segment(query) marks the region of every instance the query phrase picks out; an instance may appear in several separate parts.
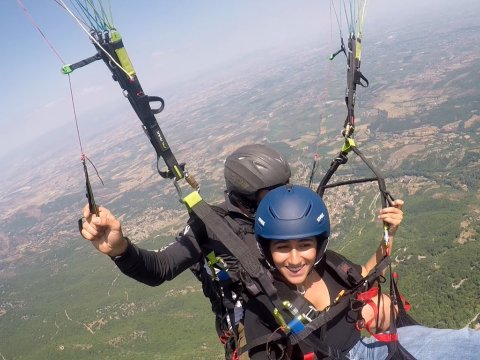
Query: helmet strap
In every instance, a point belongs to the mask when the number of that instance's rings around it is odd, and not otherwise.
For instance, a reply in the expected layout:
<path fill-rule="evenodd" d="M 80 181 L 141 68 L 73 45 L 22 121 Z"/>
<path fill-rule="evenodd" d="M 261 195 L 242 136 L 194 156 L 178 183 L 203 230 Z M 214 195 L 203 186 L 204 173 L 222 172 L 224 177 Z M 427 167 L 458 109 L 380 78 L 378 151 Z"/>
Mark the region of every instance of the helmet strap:
<path fill-rule="evenodd" d="M 329 238 L 321 238 L 317 237 L 317 252 L 316 259 L 314 265 L 315 267 L 321 261 L 325 254 L 325 252 L 327 248 L 329 240 Z"/>

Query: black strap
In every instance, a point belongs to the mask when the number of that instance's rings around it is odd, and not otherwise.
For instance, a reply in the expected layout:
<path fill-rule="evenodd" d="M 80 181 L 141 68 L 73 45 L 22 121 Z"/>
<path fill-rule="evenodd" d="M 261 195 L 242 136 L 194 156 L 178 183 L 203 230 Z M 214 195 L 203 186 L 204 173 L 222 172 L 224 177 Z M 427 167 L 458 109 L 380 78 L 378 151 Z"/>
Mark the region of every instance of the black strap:
<path fill-rule="evenodd" d="M 371 272 L 365 277 L 357 276 L 348 271 L 353 268 L 352 263 L 342 256 L 332 251 L 327 251 L 326 258 L 326 264 L 345 281 L 346 284 L 351 286 L 350 290 L 346 291 L 344 295 L 326 311 L 317 311 L 311 314 L 312 321 L 304 326 L 306 327 L 298 334 L 287 334 L 278 332 L 265 335 L 249 341 L 248 344 L 240 349 L 241 353 L 270 342 L 274 342 L 289 338 L 290 345 L 302 344 L 314 351 L 334 359 L 342 355 L 339 350 L 326 345 L 316 334 L 311 334 L 316 330 L 321 328 L 331 320 L 340 314 L 346 307 L 350 306 L 351 298 L 353 294 L 361 289 L 364 290 L 371 287 L 380 276 L 390 263 L 390 257 L 383 258 Z M 294 293 L 295 297 L 292 301 L 295 307 L 302 313 L 309 307 L 309 303 L 300 295 Z M 292 298 L 285 293 L 292 291 L 286 284 L 280 282 L 277 286 L 280 297 Z M 272 309 L 269 304 L 264 304 L 270 312 Z M 343 264 L 347 265 L 350 269 L 342 269 Z M 354 277 L 349 280 L 349 275 Z"/>
<path fill-rule="evenodd" d="M 94 197 L 93 191 L 91 185 L 87 168 L 85 158 L 83 158 L 82 161 L 83 166 L 84 170 L 85 179 L 86 191 L 86 197 L 88 201 L 89 206 L 89 210 L 91 214 L 96 214 L 94 215 L 99 216 L 99 210 Z"/>
<path fill-rule="evenodd" d="M 369 82 L 367 78 L 358 70 L 355 73 L 355 84 L 363 87 L 367 87 L 369 86 Z"/>
<path fill-rule="evenodd" d="M 327 187 L 327 184 L 340 165 L 344 164 L 348 161 L 347 154 L 343 152 L 340 152 L 334 159 L 331 163 L 329 168 L 321 180 L 318 186 L 316 192 L 321 196 L 319 197 L 323 197 L 324 192 Z"/>
<path fill-rule="evenodd" d="M 262 336 L 252 340 L 249 340 L 246 345 L 239 349 L 240 353 L 244 353 L 252 349 L 266 344 L 280 341 L 283 339 L 293 345 L 299 345 L 302 351 L 311 351 L 326 356 L 330 359 L 342 359 L 342 353 L 340 350 L 328 345 L 320 340 L 317 334 L 313 334 L 314 331 L 325 325 L 325 324 L 336 316 L 347 307 L 351 299 L 347 296 L 327 311 L 322 312 L 311 322 L 305 326 L 304 330 L 297 334 L 290 333 L 286 334 L 282 332 L 276 332 Z"/>
<path fill-rule="evenodd" d="M 283 340 L 288 341 L 292 346 L 297 344 L 328 356 L 338 355 L 340 352 L 321 341 L 317 334 L 312 334 L 313 332 L 322 327 L 350 306 L 350 292 L 347 292 L 342 298 L 327 310 L 314 312 L 316 314 L 311 314 L 313 319 L 310 323 L 306 324 L 304 329 L 298 334 L 291 333 L 287 334 L 283 332 L 276 332 L 262 336 L 252 340 L 249 339 L 248 343 L 240 349 L 241 353 L 265 344 Z M 291 301 L 295 303 L 297 308 L 304 308 L 308 302 L 304 298 L 299 295 L 295 295 L 296 299 Z M 285 292 L 290 291 L 286 284 L 278 282 L 278 290 L 283 299 Z M 272 304 L 262 303 L 269 312 L 273 312 Z M 283 309 L 282 305 L 279 309 Z"/>
<path fill-rule="evenodd" d="M 267 271 L 258 260 L 257 254 L 244 244 L 238 236 L 214 210 L 205 201 L 201 200 L 190 208 L 193 212 L 218 238 L 235 257 L 241 263 L 243 268 L 250 278 L 257 280 L 263 291 L 268 297 L 277 298 L 277 292 L 273 284 L 272 280 Z"/>
<path fill-rule="evenodd" d="M 66 65 L 62 68 L 62 70 L 64 74 L 68 74 L 73 71 L 77 69 L 87 65 L 93 62 L 101 59 L 101 57 L 98 53 L 90 57 L 75 63 L 74 64 Z"/>
<path fill-rule="evenodd" d="M 194 188 L 198 188 L 198 185 L 192 176 L 187 176 L 184 170 L 184 165 L 179 164 L 171 150 L 163 133 L 154 115 L 159 113 L 164 109 L 165 103 L 163 99 L 157 96 L 149 96 L 145 94 L 136 75 L 132 74 L 128 75 L 111 60 L 111 58 L 120 63 L 119 59 L 115 50 L 123 47 L 123 41 L 112 42 L 107 33 L 93 32 L 92 35 L 102 47 L 94 43 L 97 50 L 97 55 L 78 63 L 84 65 L 96 59 L 101 58 L 107 66 L 111 72 L 114 80 L 118 82 L 128 100 L 142 123 L 143 128 L 156 152 L 157 156 L 157 166 L 159 174 L 165 178 L 173 178 L 177 180 L 184 179 Z M 159 162 L 161 157 L 165 163 L 168 170 L 161 170 Z M 161 105 L 154 109 L 149 105 L 153 102 L 157 102 Z"/>
<path fill-rule="evenodd" d="M 403 303 L 398 287 L 397 281 L 394 278 L 393 283 L 393 285 L 397 300 L 398 312 L 396 320 L 396 327 L 402 327 L 414 325 L 421 325 L 421 324 L 411 317 L 407 312 Z"/>
<path fill-rule="evenodd" d="M 291 334 L 292 342 L 294 345 L 302 341 L 306 341 L 311 343 L 313 341 L 309 337 L 310 334 L 321 327 L 334 318 L 344 310 L 346 306 L 350 305 L 350 298 L 349 293 L 343 297 L 326 311 L 319 313 L 317 317 L 310 322 L 311 323 L 306 324 L 304 330 L 297 334 Z"/>
<path fill-rule="evenodd" d="M 356 286 L 363 281 L 362 275 L 355 266 L 355 264 L 340 254 L 331 250 L 326 250 L 325 255 L 325 263 L 334 273 L 340 277 L 344 284 L 348 288 L 352 288 Z"/>

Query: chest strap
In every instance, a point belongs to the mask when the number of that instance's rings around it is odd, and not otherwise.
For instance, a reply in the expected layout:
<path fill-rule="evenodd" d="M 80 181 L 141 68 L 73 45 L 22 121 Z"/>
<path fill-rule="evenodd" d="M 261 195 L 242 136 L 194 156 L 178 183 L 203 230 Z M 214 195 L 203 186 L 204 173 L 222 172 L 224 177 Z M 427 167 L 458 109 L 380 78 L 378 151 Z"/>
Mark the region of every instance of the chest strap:
<path fill-rule="evenodd" d="M 212 232 L 240 263 L 244 271 L 241 272 L 242 281 L 248 290 L 252 295 L 256 295 L 261 292 L 265 293 L 273 304 L 277 307 L 281 305 L 277 295 L 271 276 L 258 260 L 258 254 L 248 247 L 244 243 L 240 238 L 227 224 L 225 220 L 214 211 L 210 205 L 205 202 L 197 191 L 194 191 L 186 196 L 183 200 L 189 210 L 195 214 Z"/>

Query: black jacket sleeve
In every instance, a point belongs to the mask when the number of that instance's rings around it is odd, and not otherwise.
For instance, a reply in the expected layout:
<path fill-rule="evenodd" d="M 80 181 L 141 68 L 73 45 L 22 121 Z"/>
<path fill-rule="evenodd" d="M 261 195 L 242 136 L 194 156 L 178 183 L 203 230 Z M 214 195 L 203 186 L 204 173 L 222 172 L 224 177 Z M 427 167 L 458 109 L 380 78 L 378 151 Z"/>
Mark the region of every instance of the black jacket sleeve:
<path fill-rule="evenodd" d="M 151 286 L 158 286 L 167 280 L 171 280 L 188 268 L 202 259 L 202 252 L 191 229 L 187 227 L 184 233 L 178 236 L 176 240 L 163 249 L 155 251 L 142 249 L 133 244 L 128 245 L 126 253 L 114 261 L 122 273 L 138 281 Z"/>

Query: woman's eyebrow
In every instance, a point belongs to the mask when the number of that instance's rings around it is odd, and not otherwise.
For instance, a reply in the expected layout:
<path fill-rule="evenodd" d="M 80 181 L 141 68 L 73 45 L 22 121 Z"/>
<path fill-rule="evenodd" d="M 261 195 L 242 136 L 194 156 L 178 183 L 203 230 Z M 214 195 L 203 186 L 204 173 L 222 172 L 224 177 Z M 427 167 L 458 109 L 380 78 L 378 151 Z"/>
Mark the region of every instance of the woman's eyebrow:
<path fill-rule="evenodd" d="M 306 238 L 304 239 L 299 239 L 299 242 L 311 242 L 315 241 L 314 239 L 310 238 Z"/>

